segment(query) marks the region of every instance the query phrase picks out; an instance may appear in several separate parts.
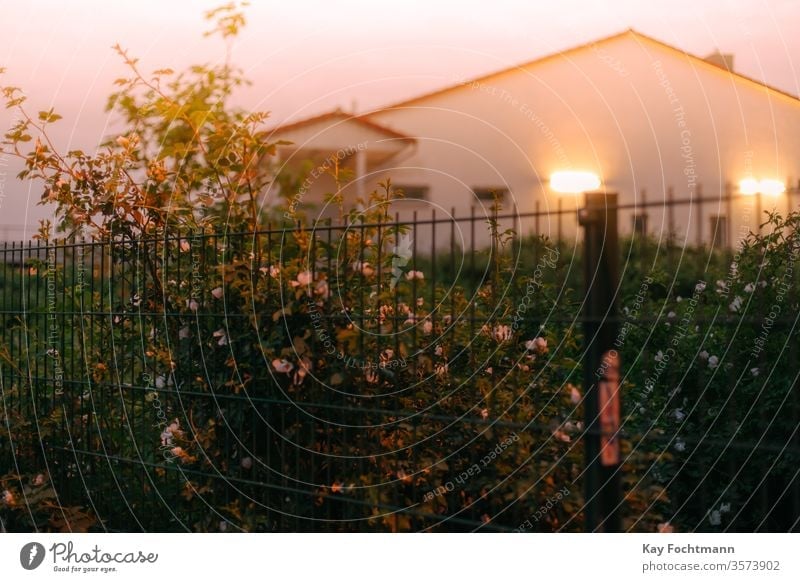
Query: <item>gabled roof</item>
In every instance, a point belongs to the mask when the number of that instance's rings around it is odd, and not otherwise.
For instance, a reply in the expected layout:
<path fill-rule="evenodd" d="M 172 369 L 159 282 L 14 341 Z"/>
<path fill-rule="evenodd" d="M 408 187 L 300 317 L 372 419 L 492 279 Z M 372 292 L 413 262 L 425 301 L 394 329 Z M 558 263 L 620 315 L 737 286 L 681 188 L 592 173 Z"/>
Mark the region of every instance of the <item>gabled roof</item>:
<path fill-rule="evenodd" d="M 560 51 L 517 65 L 500 70 L 460 83 L 446 87 L 415 97 L 376 109 L 365 115 L 371 115 L 392 109 L 403 108 L 417 104 L 430 98 L 451 92 L 467 89 L 474 83 L 485 83 L 503 75 L 549 62 L 554 59 L 566 57 L 578 52 L 623 38 L 630 35 L 640 42 L 652 44 L 658 47 L 675 53 L 691 61 L 716 72 L 757 86 L 788 98 L 796 104 L 800 104 L 800 100 L 797 96 L 737 72 L 724 69 L 710 62 L 703 58 L 631 29 L 626 30 L 609 36 Z"/>
<path fill-rule="evenodd" d="M 275 127 L 269 132 L 274 136 L 278 136 L 282 133 L 306 127 L 331 121 L 337 121 L 344 122 L 351 121 L 395 139 L 413 139 L 411 137 L 379 124 L 363 116 L 355 116 L 338 109 L 332 111 L 300 120 L 295 122 Z"/>
<path fill-rule="evenodd" d="M 720 74 L 731 76 L 735 79 L 741 80 L 786 97 L 797 104 L 800 104 L 800 97 L 791 93 L 777 88 L 768 84 L 732 70 L 726 69 L 710 62 L 706 59 L 685 51 L 659 40 L 636 31 L 632 29 L 629 29 L 625 32 L 635 37 L 688 58 L 710 68 Z"/>
<path fill-rule="evenodd" d="M 787 98 L 795 104 L 800 105 L 800 100 L 797 96 L 737 72 L 722 68 L 698 56 L 632 29 L 627 30 L 523 63 L 468 80 L 464 82 L 449 86 L 386 106 L 378 108 L 362 115 L 354 116 L 337 109 L 333 111 L 274 128 L 271 132 L 276 133 L 338 118 L 357 122 L 394 138 L 414 139 L 373 121 L 368 117 L 385 111 L 412 106 L 428 99 L 448 93 L 468 89 L 473 83 L 486 83 L 497 77 L 542 64 L 558 58 L 567 57 L 575 53 L 630 36 L 642 43 L 649 43 L 661 49 L 665 49 L 689 60 L 717 74 L 725 75 L 756 86 Z"/>

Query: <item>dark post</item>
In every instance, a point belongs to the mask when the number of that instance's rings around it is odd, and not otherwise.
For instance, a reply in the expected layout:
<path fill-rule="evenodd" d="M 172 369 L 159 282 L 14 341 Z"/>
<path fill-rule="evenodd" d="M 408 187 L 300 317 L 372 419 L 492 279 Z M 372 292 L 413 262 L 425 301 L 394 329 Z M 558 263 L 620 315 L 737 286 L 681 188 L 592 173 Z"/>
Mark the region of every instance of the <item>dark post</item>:
<path fill-rule="evenodd" d="M 617 193 L 586 193 L 586 205 L 580 212 L 580 222 L 584 229 L 584 269 L 585 287 L 584 330 L 586 346 L 584 359 L 585 455 L 586 462 L 585 497 L 585 531 L 615 532 L 621 529 L 618 509 L 621 502 L 620 484 L 621 462 L 618 433 L 621 411 L 620 376 L 620 358 L 614 347 L 618 330 L 616 297 L 619 287 L 619 261 Z"/>

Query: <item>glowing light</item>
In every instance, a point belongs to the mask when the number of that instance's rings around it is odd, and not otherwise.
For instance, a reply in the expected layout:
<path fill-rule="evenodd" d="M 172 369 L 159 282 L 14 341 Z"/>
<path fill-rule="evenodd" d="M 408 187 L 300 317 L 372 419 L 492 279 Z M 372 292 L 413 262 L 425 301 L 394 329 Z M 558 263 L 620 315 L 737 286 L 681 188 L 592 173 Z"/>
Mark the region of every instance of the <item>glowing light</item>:
<path fill-rule="evenodd" d="M 746 195 L 753 195 L 759 192 L 759 182 L 752 178 L 748 178 L 740 181 L 739 186 L 740 193 Z"/>
<path fill-rule="evenodd" d="M 739 182 L 739 190 L 741 194 L 748 195 L 762 194 L 770 196 L 778 196 L 786 191 L 785 185 L 782 181 L 774 179 L 765 179 L 757 180 L 753 178 L 747 178 Z"/>
<path fill-rule="evenodd" d="M 785 185 L 782 181 L 773 179 L 762 179 L 759 183 L 759 188 L 761 193 L 766 195 L 773 196 L 778 196 L 785 192 Z"/>
<path fill-rule="evenodd" d="M 601 183 L 600 179 L 595 173 L 584 171 L 557 171 L 550 175 L 550 188 L 556 192 L 563 193 L 571 193 L 575 194 L 598 189 Z"/>

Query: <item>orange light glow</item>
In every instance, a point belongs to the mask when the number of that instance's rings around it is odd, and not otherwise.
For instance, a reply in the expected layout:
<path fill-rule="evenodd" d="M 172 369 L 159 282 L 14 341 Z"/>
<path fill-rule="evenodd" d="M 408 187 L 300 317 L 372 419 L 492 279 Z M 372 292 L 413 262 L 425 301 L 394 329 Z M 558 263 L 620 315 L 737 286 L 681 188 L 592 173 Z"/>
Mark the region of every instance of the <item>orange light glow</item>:
<path fill-rule="evenodd" d="M 550 187 L 554 192 L 576 194 L 588 191 L 596 190 L 602 184 L 600 179 L 595 173 L 584 171 L 557 171 L 550 175 Z"/>
<path fill-rule="evenodd" d="M 759 193 L 759 182 L 752 178 L 748 178 L 740 181 L 739 186 L 739 190 L 741 194 L 748 195 L 753 195 Z"/>
<path fill-rule="evenodd" d="M 748 178 L 740 181 L 739 186 L 740 194 L 749 195 L 761 194 L 771 196 L 778 196 L 785 192 L 786 188 L 782 181 L 775 179 L 765 179 L 757 180 L 753 178 Z"/>
<path fill-rule="evenodd" d="M 759 184 L 760 190 L 761 193 L 770 196 L 778 196 L 784 193 L 786 189 L 785 185 L 782 181 L 774 179 L 762 179 Z"/>

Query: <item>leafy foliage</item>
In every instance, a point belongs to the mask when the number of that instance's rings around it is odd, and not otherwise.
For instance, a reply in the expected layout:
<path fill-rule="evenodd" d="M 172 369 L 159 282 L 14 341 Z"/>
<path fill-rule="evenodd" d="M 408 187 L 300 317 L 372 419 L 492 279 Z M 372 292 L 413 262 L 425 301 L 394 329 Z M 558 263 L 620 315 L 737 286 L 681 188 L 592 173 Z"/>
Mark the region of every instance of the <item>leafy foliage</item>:
<path fill-rule="evenodd" d="M 34 115 L 26 109 L 26 97 L 18 87 L 2 86 L 6 107 L 18 111 L 19 119 L 5 135 L 2 151 L 23 159 L 25 167 L 18 177 L 43 183 L 41 203 L 55 205 L 60 228 L 69 233 L 102 237 L 154 235 L 189 229 L 201 229 L 211 224 L 226 224 L 232 231 L 252 230 L 264 219 L 259 207 L 270 180 L 269 158 L 275 153 L 275 144 L 267 142 L 266 112 L 245 112 L 229 104 L 235 90 L 247 83 L 241 72 L 226 61 L 218 65 L 197 65 L 180 74 L 165 68 L 146 73 L 141 70 L 138 59 L 118 45 L 114 48 L 127 67 L 128 75 L 116 80 L 117 90 L 110 95 L 107 108 L 120 116 L 127 130 L 105 141 L 94 155 L 80 150 L 57 152 L 47 129 L 62 118 L 51 109 Z M 206 16 L 216 24 L 210 33 L 231 40 L 246 22 L 238 6 L 232 3 L 209 12 Z M 44 225 L 41 237 L 49 237 L 50 225 Z"/>

